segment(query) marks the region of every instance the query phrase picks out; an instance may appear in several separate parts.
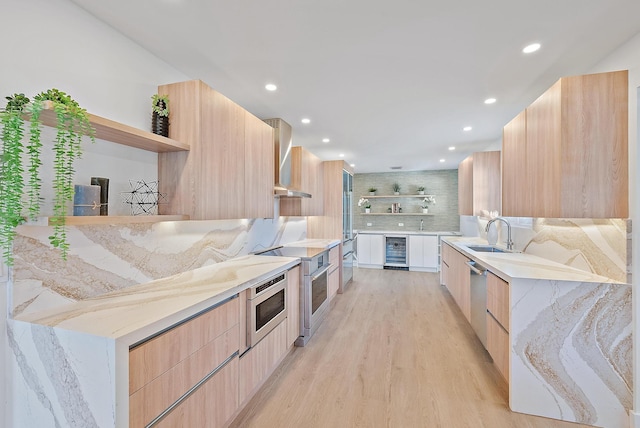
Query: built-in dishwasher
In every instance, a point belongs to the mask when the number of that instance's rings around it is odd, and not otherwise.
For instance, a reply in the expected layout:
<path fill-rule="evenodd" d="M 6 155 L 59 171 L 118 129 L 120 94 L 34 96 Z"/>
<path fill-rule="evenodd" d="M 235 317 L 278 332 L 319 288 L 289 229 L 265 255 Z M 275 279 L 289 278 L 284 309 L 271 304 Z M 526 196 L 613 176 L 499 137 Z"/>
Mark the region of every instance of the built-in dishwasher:
<path fill-rule="evenodd" d="M 486 304 L 487 296 L 486 275 L 487 269 L 476 261 L 471 260 L 467 262 L 470 268 L 470 322 L 472 327 L 486 350 L 487 343 L 486 322 Z"/>

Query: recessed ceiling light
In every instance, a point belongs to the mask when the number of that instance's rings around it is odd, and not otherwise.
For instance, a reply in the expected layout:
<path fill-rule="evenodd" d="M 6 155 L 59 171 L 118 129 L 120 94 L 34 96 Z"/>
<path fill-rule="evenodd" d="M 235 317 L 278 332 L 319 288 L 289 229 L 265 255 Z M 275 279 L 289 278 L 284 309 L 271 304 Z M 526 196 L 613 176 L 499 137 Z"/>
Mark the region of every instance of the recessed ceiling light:
<path fill-rule="evenodd" d="M 304 124 L 309 124 L 311 122 L 309 118 L 304 118 L 300 121 Z"/>
<path fill-rule="evenodd" d="M 540 49 L 541 45 L 538 43 L 533 43 L 523 48 L 522 52 L 525 53 L 532 53 Z"/>
<path fill-rule="evenodd" d="M 440 163 L 444 163 L 445 161 L 445 159 L 440 159 L 439 161 Z"/>
<path fill-rule="evenodd" d="M 273 91 L 277 90 L 277 86 L 274 84 L 270 83 L 265 85 L 265 89 L 269 91 Z"/>
<path fill-rule="evenodd" d="M 492 104 L 496 102 L 497 100 L 494 98 L 489 98 L 484 101 L 485 104 Z"/>
<path fill-rule="evenodd" d="M 342 152 L 340 155 L 339 153 L 339 157 L 341 157 L 341 158 L 345 156 Z"/>
<path fill-rule="evenodd" d="M 330 141 L 330 139 L 328 138 L 323 138 L 322 141 L 324 143 L 329 143 Z"/>
<path fill-rule="evenodd" d="M 471 131 L 473 128 L 470 126 L 465 126 L 463 129 L 463 131 Z"/>
<path fill-rule="evenodd" d="M 456 150 L 455 149 L 455 147 L 453 146 L 451 146 L 447 149 L 450 151 Z"/>
<path fill-rule="evenodd" d="M 349 165 L 352 167 L 354 167 L 357 166 L 353 163 Z"/>

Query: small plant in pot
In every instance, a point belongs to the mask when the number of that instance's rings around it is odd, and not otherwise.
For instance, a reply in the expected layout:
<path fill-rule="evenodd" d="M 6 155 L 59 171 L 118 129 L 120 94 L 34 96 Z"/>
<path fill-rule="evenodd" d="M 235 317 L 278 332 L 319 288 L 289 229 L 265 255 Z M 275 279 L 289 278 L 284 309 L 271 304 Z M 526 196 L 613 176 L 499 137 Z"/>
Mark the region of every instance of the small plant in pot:
<path fill-rule="evenodd" d="M 427 196 L 423 199 L 422 203 L 421 208 L 422 206 L 422 212 L 426 214 L 427 212 L 428 214 L 428 205 L 431 203 L 435 204 L 436 203 L 435 198 L 434 196 Z"/>
<path fill-rule="evenodd" d="M 417 187 L 417 194 L 420 195 L 424 195 L 425 189 L 425 187 L 424 186 L 421 186 Z"/>
<path fill-rule="evenodd" d="M 155 134 L 168 137 L 169 133 L 169 102 L 168 95 L 164 95 L 154 94 L 152 97 L 152 132 Z"/>
<path fill-rule="evenodd" d="M 401 187 L 399 183 L 394 183 L 392 186 L 394 194 L 395 195 L 399 195 Z"/>
<path fill-rule="evenodd" d="M 370 213 L 371 204 L 368 199 L 364 198 L 360 198 L 360 199 L 358 202 L 358 206 L 360 207 L 364 206 L 365 210 L 365 213 Z"/>
<path fill-rule="evenodd" d="M 368 190 L 370 195 L 373 196 L 374 196 L 376 191 L 377 191 L 377 188 L 373 187 L 370 187 Z"/>

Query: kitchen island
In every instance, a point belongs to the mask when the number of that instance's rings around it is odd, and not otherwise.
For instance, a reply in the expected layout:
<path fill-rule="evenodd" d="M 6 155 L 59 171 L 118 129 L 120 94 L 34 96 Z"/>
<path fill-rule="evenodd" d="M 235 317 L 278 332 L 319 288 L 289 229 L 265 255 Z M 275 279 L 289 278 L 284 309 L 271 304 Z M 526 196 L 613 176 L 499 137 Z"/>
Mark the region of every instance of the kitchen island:
<path fill-rule="evenodd" d="M 242 336 L 241 317 L 243 304 L 239 304 L 238 295 L 250 287 L 289 269 L 296 269 L 300 259 L 285 257 L 266 257 L 249 255 L 240 257 L 147 283 L 138 285 L 36 314 L 20 316 L 9 322 L 9 343 L 17 362 L 13 383 L 15 397 L 12 419 L 15 426 L 129 427 L 130 415 L 130 351 L 148 339 L 174 328 L 231 303 L 234 310 L 222 313 L 214 322 L 229 320 L 229 327 L 219 339 L 233 351 L 237 377 L 238 344 Z M 286 339 L 286 326 L 275 330 Z M 166 353 L 175 352 L 174 348 L 166 347 Z"/>
<path fill-rule="evenodd" d="M 469 319 L 470 270 L 465 261 L 475 261 L 487 269 L 487 349 L 509 385 L 509 406 L 514 411 L 597 426 L 614 427 L 628 427 L 628 412 L 632 404 L 632 372 L 631 285 L 523 253 L 498 253 L 474 251 L 472 245 L 488 245 L 483 239 L 464 237 L 448 237 L 443 240 L 446 247 L 443 257 L 442 283 L 448 287 L 464 314 Z"/>

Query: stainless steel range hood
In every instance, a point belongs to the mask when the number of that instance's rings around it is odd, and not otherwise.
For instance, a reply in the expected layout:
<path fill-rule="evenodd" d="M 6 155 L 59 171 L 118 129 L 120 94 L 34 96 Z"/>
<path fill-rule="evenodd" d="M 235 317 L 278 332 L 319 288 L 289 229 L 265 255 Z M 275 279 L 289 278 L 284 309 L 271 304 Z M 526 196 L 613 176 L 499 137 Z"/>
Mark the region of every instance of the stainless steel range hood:
<path fill-rule="evenodd" d="M 274 118 L 272 119 L 264 119 L 264 121 L 275 129 L 275 178 L 274 193 L 276 197 L 297 197 L 312 198 L 311 194 L 302 191 L 291 187 L 291 159 L 292 137 L 292 126 L 280 118 Z"/>

